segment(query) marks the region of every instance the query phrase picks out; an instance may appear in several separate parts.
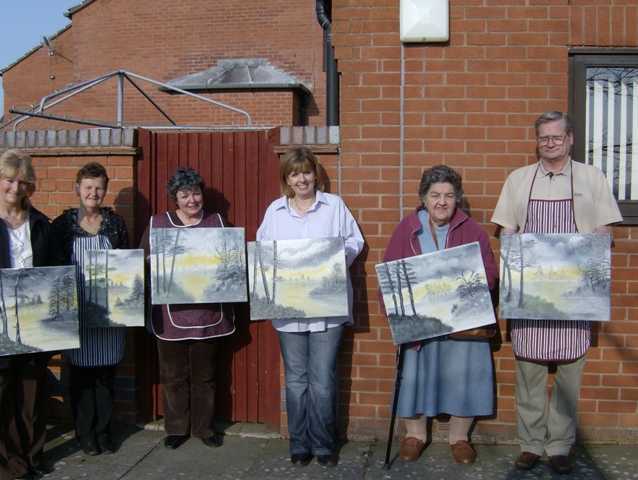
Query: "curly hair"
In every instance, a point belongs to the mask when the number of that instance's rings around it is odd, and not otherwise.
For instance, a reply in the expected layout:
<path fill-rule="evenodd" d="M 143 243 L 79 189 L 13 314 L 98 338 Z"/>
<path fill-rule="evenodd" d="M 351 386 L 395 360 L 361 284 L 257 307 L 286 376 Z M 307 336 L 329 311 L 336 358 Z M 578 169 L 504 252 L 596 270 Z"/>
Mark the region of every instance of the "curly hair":
<path fill-rule="evenodd" d="M 427 194 L 432 185 L 436 183 L 449 183 L 453 186 L 457 202 L 460 202 L 463 196 L 462 179 L 460 175 L 453 169 L 445 165 L 437 165 L 423 172 L 418 191 L 419 198 L 423 199 Z"/>
<path fill-rule="evenodd" d="M 187 167 L 179 167 L 167 183 L 167 189 L 168 193 L 173 200 L 176 200 L 178 191 L 183 190 L 191 190 L 195 187 L 199 187 L 203 192 L 205 183 L 203 179 L 198 172 L 191 168 Z"/>
<path fill-rule="evenodd" d="M 80 184 L 82 179 L 89 178 L 104 178 L 104 185 L 105 189 L 108 186 L 109 180 L 106 169 L 103 165 L 97 162 L 89 162 L 80 168 L 76 174 L 76 184 Z"/>

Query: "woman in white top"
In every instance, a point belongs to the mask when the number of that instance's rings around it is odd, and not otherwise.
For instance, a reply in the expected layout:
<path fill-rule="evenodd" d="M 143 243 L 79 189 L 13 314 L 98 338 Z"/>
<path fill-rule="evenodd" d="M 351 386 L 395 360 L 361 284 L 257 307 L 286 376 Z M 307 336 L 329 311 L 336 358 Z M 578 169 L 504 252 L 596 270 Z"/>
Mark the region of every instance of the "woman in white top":
<path fill-rule="evenodd" d="M 352 289 L 348 275 L 349 314 L 343 317 L 277 320 L 273 321 L 273 326 L 277 329 L 284 363 L 286 384 L 286 403 L 290 441 L 291 463 L 306 466 L 315 455 L 322 466 L 333 466 L 337 464 L 336 417 L 336 358 L 345 324 L 352 324 Z M 310 149 L 300 147 L 290 151 L 283 159 L 280 168 L 280 182 L 284 195 L 270 204 L 257 234 L 257 241 L 338 237 L 344 240 L 347 267 L 351 265 L 363 248 L 364 241 L 355 220 L 343 201 L 339 196 L 323 192 L 324 188 L 318 160 Z"/>
<path fill-rule="evenodd" d="M 47 398 L 46 383 L 47 366 L 51 353 L 44 352 L 0 357 L 0 465 L 4 464 L 11 475 L 17 478 L 36 478 L 52 470 L 41 462 L 46 433 L 46 402 Z M 7 150 L 0 157 L 0 268 L 23 268 L 49 265 L 49 219 L 30 205 L 29 198 L 35 191 L 35 173 L 29 156 L 17 150 Z M 0 341 L 3 346 L 14 349 L 16 344 L 20 344 L 19 338 L 13 338 L 7 324 L 7 318 L 0 308 L 1 324 Z M 17 331 L 13 336 L 20 336 Z"/>

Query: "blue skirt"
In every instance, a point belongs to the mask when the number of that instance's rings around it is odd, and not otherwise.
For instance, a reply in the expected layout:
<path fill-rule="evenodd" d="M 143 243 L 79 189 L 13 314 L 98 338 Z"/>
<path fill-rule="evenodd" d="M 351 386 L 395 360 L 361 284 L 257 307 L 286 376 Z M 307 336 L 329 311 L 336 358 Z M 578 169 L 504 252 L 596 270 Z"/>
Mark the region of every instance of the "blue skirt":
<path fill-rule="evenodd" d="M 403 417 L 412 417 L 416 415 L 436 416 L 443 413 L 455 416 L 471 417 L 492 415 L 494 407 L 494 376 L 490 345 L 488 341 L 462 341 L 443 338 L 426 341 L 418 352 L 413 349 L 405 349 L 398 405 L 398 416 Z"/>

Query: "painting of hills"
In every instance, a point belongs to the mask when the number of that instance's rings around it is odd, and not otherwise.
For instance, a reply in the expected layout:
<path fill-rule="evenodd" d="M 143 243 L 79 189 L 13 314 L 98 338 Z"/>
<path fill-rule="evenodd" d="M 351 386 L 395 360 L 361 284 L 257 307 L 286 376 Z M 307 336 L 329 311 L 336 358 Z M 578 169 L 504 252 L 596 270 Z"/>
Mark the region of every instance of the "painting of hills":
<path fill-rule="evenodd" d="M 495 316 L 478 242 L 468 244 L 439 251 L 379 264 L 375 267 L 394 343 L 398 344 L 431 338 L 495 323 Z"/>
<path fill-rule="evenodd" d="M 500 315 L 504 318 L 552 320 L 610 321 L 611 251 L 611 236 L 607 234 L 525 234 L 501 235 Z"/>
<path fill-rule="evenodd" d="M 14 269 L 0 269 L 0 355 L 9 355 L 79 348 L 79 331 L 75 266 L 60 266 L 58 267 L 41 267 Z"/>
<path fill-rule="evenodd" d="M 152 228 L 150 237 L 151 291 L 152 304 L 182 304 L 244 302 L 247 300 L 244 228 Z"/>
<path fill-rule="evenodd" d="M 348 300 L 348 288 L 344 244 L 342 238 L 323 238 L 248 242 L 249 283 L 250 287 L 250 320 L 331 317 L 340 317 L 349 315 Z"/>
<path fill-rule="evenodd" d="M 84 297 L 86 314 L 83 318 L 88 327 L 127 327 L 144 326 L 144 250 L 114 250 L 104 249 L 85 251 L 83 278 Z"/>

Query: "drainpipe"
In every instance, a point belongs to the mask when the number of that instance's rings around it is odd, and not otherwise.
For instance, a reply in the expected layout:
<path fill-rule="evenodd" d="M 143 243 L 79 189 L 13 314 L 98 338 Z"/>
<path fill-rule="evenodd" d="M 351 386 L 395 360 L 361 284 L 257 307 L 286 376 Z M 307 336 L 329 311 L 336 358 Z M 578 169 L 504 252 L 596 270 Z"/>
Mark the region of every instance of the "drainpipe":
<path fill-rule="evenodd" d="M 318 22 L 321 26 L 324 32 L 324 70 L 326 73 L 326 121 L 328 126 L 335 126 L 339 125 L 339 80 L 332 42 L 330 11 L 330 0 L 316 0 L 316 14 Z"/>

